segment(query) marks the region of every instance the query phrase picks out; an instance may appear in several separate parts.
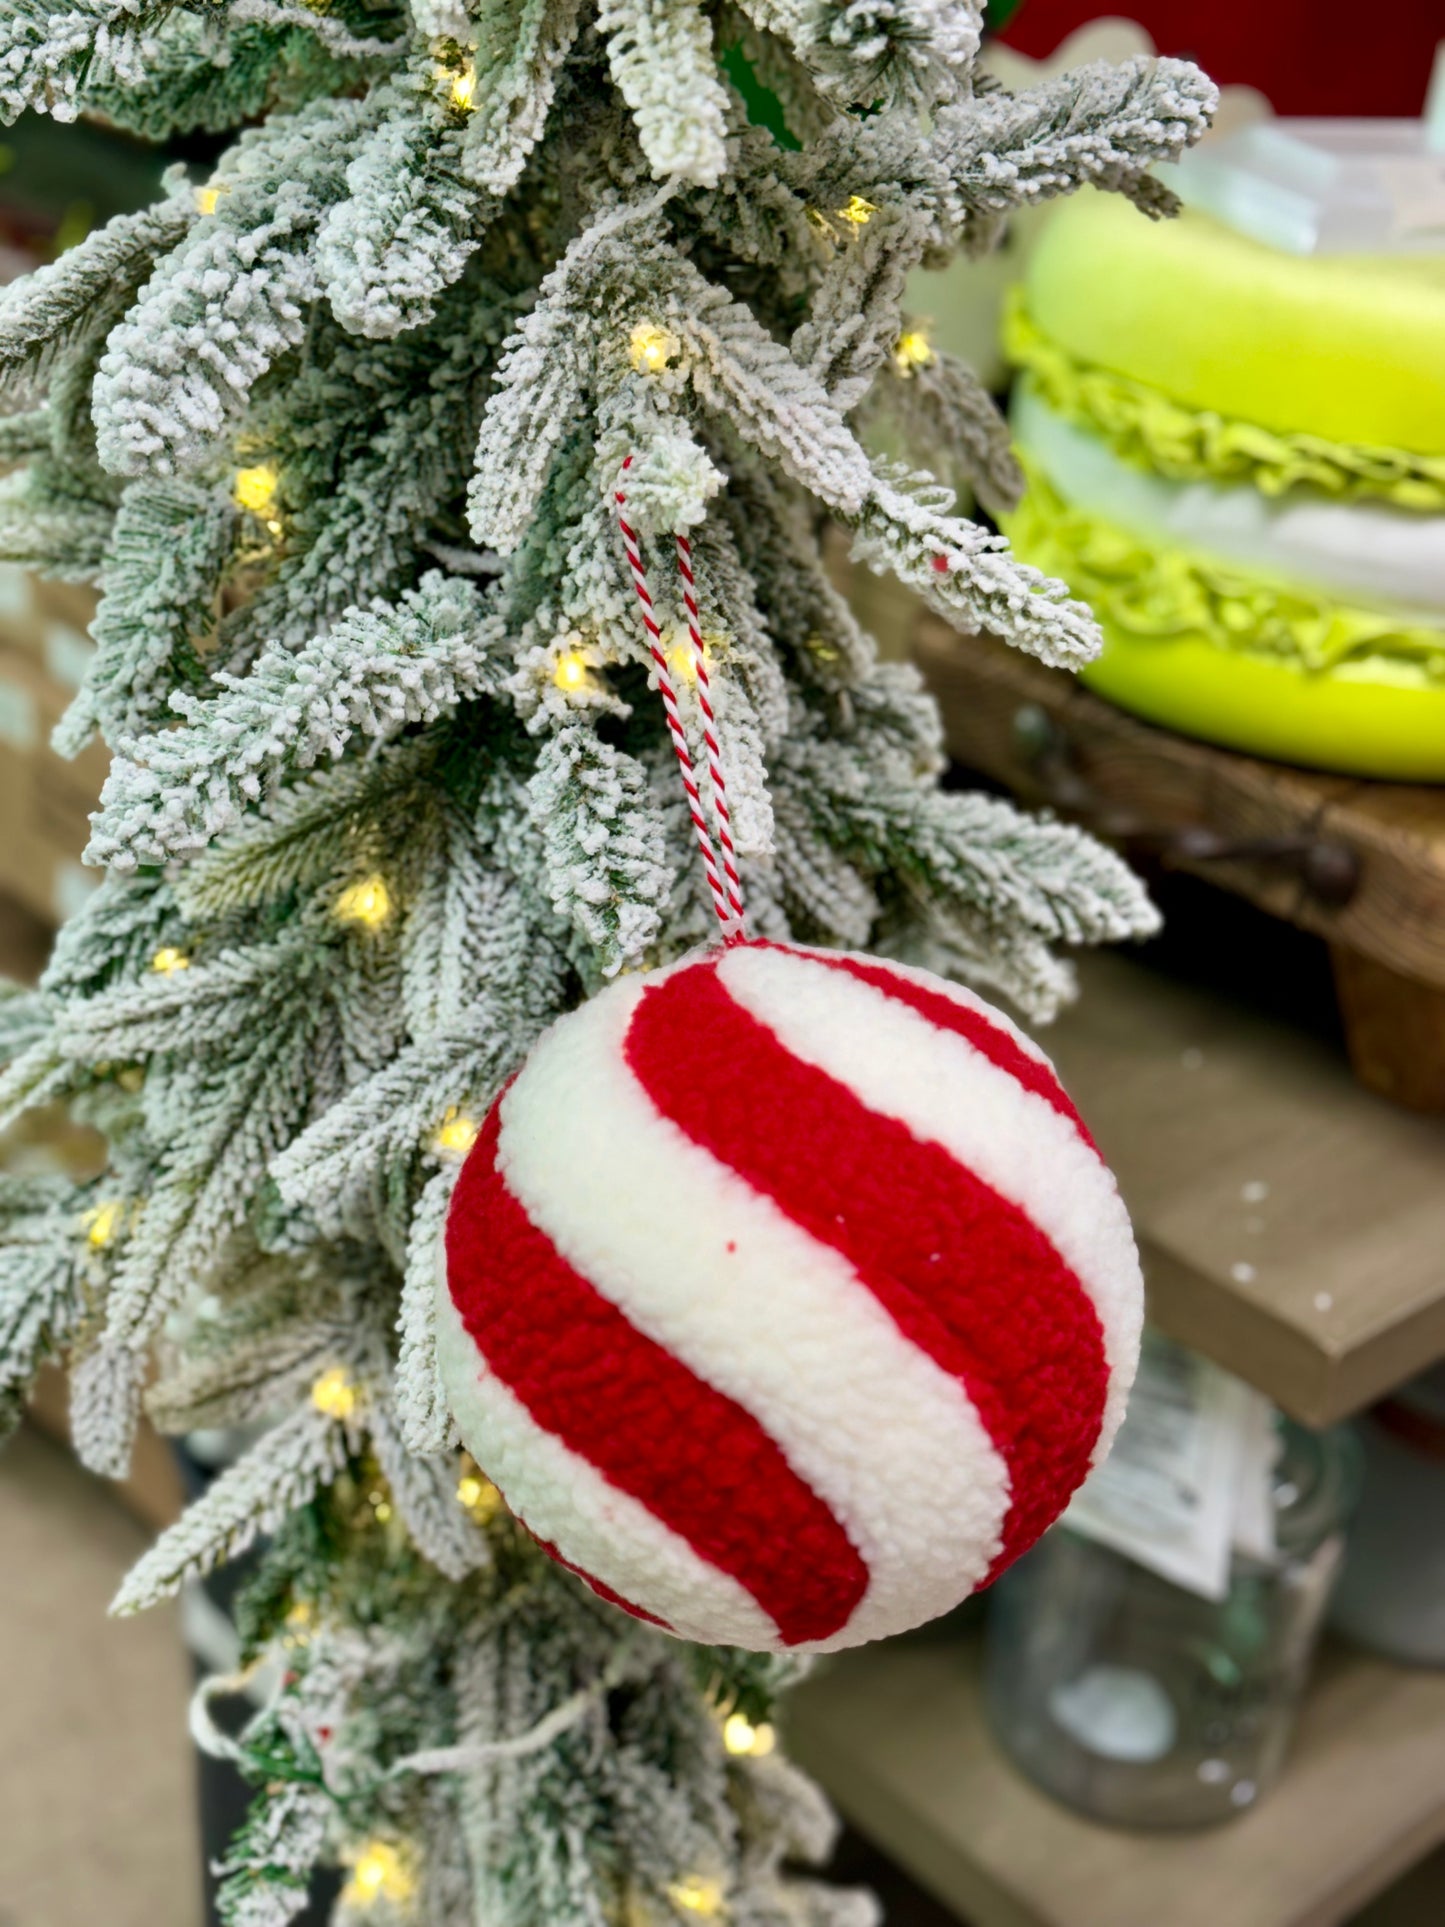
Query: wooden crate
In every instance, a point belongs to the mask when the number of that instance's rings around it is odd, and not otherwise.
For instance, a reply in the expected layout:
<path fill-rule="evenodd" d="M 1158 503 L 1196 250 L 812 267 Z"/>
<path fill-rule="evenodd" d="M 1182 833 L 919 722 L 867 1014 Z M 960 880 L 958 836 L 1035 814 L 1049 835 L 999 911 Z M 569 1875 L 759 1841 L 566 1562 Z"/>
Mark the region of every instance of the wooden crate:
<path fill-rule="evenodd" d="M 941 704 L 950 754 L 1034 803 L 1049 803 L 1124 847 L 1142 850 L 1245 896 L 1264 909 L 1324 938 L 1329 946 L 1349 1050 L 1356 1074 L 1366 1086 L 1414 1109 L 1445 1112 L 1445 788 L 1382 783 L 1305 771 L 1220 749 L 1140 721 L 1091 694 L 1069 675 L 1043 667 L 988 637 L 963 637 L 925 614 L 914 630 L 914 655 Z"/>

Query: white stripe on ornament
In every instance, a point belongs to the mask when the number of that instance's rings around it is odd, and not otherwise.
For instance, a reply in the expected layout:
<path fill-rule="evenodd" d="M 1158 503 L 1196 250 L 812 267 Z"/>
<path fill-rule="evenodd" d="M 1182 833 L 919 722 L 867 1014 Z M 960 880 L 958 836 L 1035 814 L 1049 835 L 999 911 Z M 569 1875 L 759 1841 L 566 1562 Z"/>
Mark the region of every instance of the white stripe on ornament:
<path fill-rule="evenodd" d="M 1045 1069 L 1054 1083 L 1060 1083 L 1051 1060 L 1033 1037 L 998 1008 L 964 985 L 923 968 L 869 953 L 832 950 L 789 944 L 787 952 L 806 959 L 851 958 L 873 969 L 883 970 L 982 1019 L 1009 1039 L 1027 1057 Z"/>
<path fill-rule="evenodd" d="M 840 1253 L 820 1243 L 660 1114 L 625 1064 L 623 1044 L 636 1003 L 661 972 L 611 985 L 562 1027 L 543 1035 L 503 1102 L 498 1164 L 510 1189 L 567 1260 L 643 1332 L 756 1418 L 841 1525 L 869 1568 L 869 1587 L 845 1628 L 813 1649 L 835 1650 L 908 1629 L 951 1608 L 982 1579 L 998 1550 L 1009 1501 L 1008 1471 L 963 1386 L 908 1340 Z"/>
<path fill-rule="evenodd" d="M 1020 1210 L 1043 1232 L 1086 1290 L 1101 1321 L 1110 1382 L 1096 1460 L 1106 1452 L 1120 1421 L 1138 1359 L 1142 1284 L 1130 1223 L 1112 1175 L 1066 1116 L 977 1051 L 965 1038 L 942 1030 L 872 985 L 806 955 L 758 946 L 732 950 L 719 963 L 720 977 L 737 1002 L 768 1027 L 791 1053 L 848 1086 L 869 1108 L 905 1124 L 918 1138 L 934 1141 Z M 1019 1036 L 1000 1014 L 970 997 L 992 1025 Z M 917 980 L 919 975 L 871 957 L 869 963 Z"/>
<path fill-rule="evenodd" d="M 533 1534 L 555 1547 L 564 1559 L 603 1582 L 622 1597 L 665 1619 L 678 1635 L 708 1643 L 730 1643 L 754 1650 L 778 1648 L 777 1629 L 743 1586 L 703 1558 L 638 1500 L 614 1487 L 599 1471 L 534 1420 L 520 1400 L 490 1369 L 461 1320 L 447 1287 L 444 1260 L 438 1287 L 438 1360 L 449 1401 L 463 1437 L 473 1444 L 484 1471 Z"/>

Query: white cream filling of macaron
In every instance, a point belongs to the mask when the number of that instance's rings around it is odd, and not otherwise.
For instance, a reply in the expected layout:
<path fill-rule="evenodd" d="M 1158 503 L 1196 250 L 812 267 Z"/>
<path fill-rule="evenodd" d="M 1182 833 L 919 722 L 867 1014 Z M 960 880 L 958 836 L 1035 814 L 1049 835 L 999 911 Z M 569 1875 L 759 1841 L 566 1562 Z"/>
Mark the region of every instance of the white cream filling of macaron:
<path fill-rule="evenodd" d="M 1416 513 L 1381 502 L 1339 502 L 1301 489 L 1275 499 L 1246 484 L 1179 481 L 1150 473 L 1119 458 L 1101 439 L 1060 417 L 1024 382 L 1015 397 L 1011 416 L 1015 437 L 1070 507 L 1095 516 L 1146 542 L 1183 546 L 1206 558 L 1294 583 L 1336 599 L 1408 614 L 1423 625 L 1445 627 L 1445 515 Z"/>

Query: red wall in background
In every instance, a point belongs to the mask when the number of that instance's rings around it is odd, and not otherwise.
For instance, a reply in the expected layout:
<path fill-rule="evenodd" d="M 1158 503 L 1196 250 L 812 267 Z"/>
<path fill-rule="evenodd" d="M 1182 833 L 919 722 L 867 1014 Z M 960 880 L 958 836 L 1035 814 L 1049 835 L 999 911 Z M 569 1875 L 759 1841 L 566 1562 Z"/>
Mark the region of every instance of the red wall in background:
<path fill-rule="evenodd" d="M 1121 0 L 1110 6 L 1095 0 L 1023 0 L 1000 37 L 1031 57 L 1048 56 L 1071 30 L 1092 19 L 1117 14 L 1140 21 L 1163 53 L 1193 57 L 1220 83 L 1248 83 L 1265 93 L 1279 113 L 1306 115 L 1417 116 L 1422 110 L 1436 43 L 1445 38 L 1445 0 L 1380 0 L 1372 9 L 1355 0 Z"/>

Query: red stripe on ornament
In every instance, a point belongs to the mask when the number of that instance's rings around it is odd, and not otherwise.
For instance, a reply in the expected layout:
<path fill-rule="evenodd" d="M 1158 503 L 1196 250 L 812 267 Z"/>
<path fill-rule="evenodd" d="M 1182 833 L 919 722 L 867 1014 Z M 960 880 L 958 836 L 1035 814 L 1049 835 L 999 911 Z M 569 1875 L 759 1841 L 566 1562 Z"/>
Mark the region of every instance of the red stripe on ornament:
<path fill-rule="evenodd" d="M 790 1645 L 827 1638 L 845 1625 L 867 1588 L 868 1568 L 825 1503 L 801 1479 L 757 1420 L 645 1335 L 565 1259 L 508 1188 L 497 1162 L 505 1096 L 493 1107 L 458 1179 L 446 1230 L 448 1286 L 458 1315 L 489 1367 L 541 1426 L 748 1592 Z"/>
<path fill-rule="evenodd" d="M 979 1012 L 902 974 L 851 955 L 804 951 L 809 960 L 857 978 L 912 1010 L 936 1027 L 961 1037 L 984 1057 L 1071 1122 L 1083 1141 L 1097 1154 L 1097 1147 L 1085 1124 L 1049 1066 L 1025 1051 L 1008 1031 Z M 772 944 L 765 947 L 797 953 L 791 946 Z"/>
<path fill-rule="evenodd" d="M 626 1037 L 625 1058 L 659 1112 L 817 1239 L 842 1253 L 907 1338 L 962 1383 L 1010 1474 L 1011 1501 L 991 1579 L 1052 1523 L 1086 1473 L 1102 1420 L 1108 1377 L 1101 1322 L 1086 1291 L 1043 1233 L 1023 1213 L 935 1143 L 919 1139 L 904 1124 L 868 1109 L 846 1085 L 792 1055 L 773 1032 L 732 999 L 711 959 L 675 973 L 643 992 Z"/>

